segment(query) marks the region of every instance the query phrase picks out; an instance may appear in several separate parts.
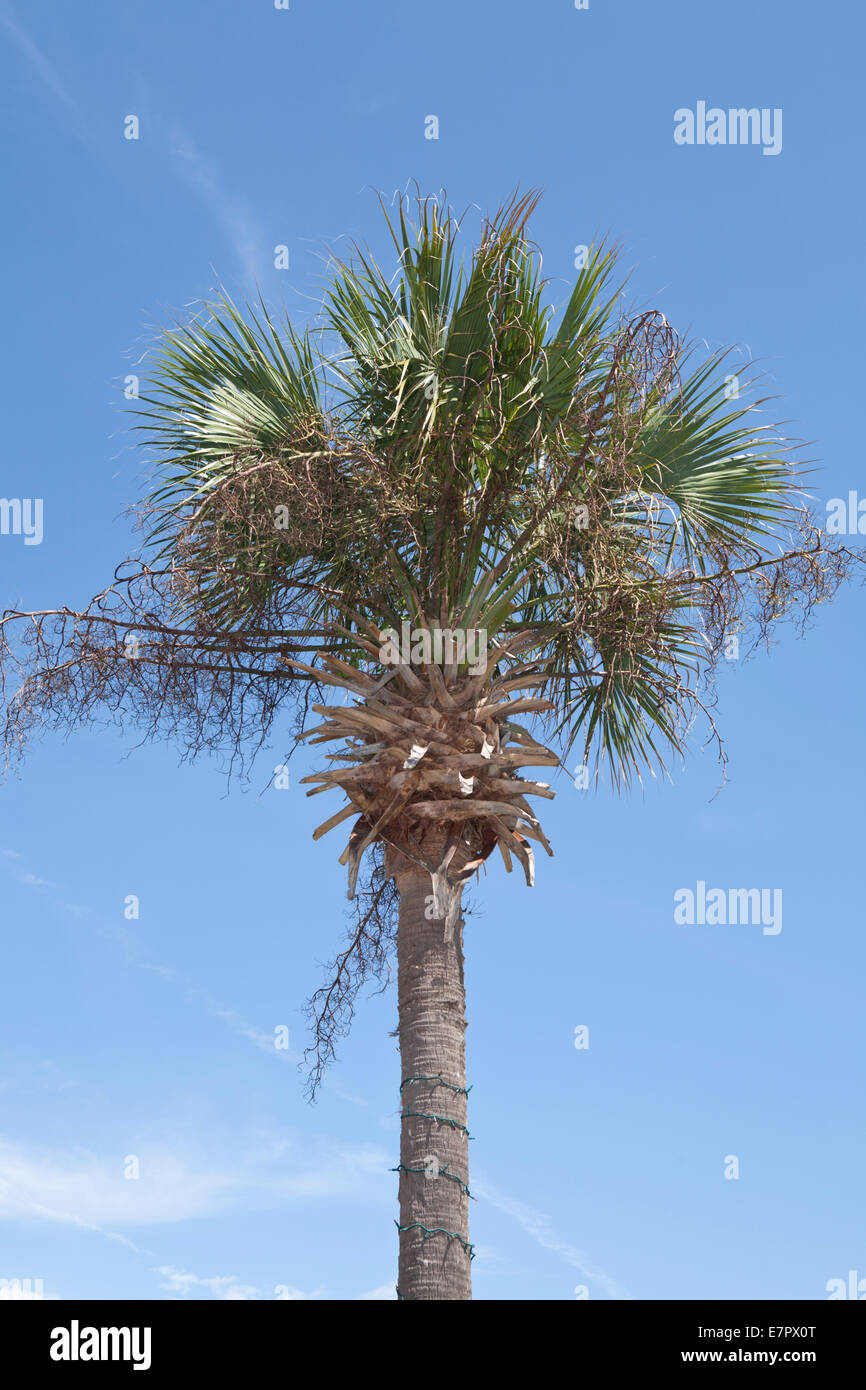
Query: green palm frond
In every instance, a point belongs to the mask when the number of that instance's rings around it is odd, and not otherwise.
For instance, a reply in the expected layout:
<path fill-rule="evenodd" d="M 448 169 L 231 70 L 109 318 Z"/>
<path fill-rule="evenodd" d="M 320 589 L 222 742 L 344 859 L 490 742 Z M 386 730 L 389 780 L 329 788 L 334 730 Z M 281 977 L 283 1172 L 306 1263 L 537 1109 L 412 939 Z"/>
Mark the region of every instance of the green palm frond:
<path fill-rule="evenodd" d="M 790 463 L 768 447 L 768 430 L 753 419 L 759 404 L 731 409 L 718 374 L 719 357 L 697 369 L 682 385 L 676 399 L 655 411 L 640 436 L 635 461 L 643 473 L 644 487 L 672 503 L 676 510 L 675 530 L 690 560 L 702 564 L 702 546 L 708 542 L 720 542 L 738 547 L 762 541 L 773 534 L 789 515 L 796 486 Z"/>
<path fill-rule="evenodd" d="M 727 400 L 719 355 L 693 366 L 661 318 L 627 319 L 613 249 L 593 247 L 557 320 L 526 228 L 538 195 L 515 197 L 485 223 L 467 270 L 459 262 L 460 226 L 442 201 L 420 198 L 414 224 L 403 207 L 386 221 L 398 262 L 392 276 L 360 249 L 335 267 L 325 299 L 321 340 L 222 297 L 204 319 L 168 332 L 141 408 L 142 426 L 161 457 L 148 536 L 163 557 L 193 545 L 198 578 L 191 602 L 242 628 L 288 607 L 301 630 L 334 626 L 333 653 L 362 667 L 370 655 L 351 635 L 418 615 L 474 628 L 483 617 L 498 641 L 529 625 L 537 634 L 533 659 L 549 678 L 555 726 L 567 749 L 582 739 L 624 780 L 682 747 L 684 690 L 694 688 L 707 652 L 699 578 L 778 548 L 799 509 L 796 474 L 752 405 Z M 276 533 L 268 517 L 282 498 L 293 521 Z"/>

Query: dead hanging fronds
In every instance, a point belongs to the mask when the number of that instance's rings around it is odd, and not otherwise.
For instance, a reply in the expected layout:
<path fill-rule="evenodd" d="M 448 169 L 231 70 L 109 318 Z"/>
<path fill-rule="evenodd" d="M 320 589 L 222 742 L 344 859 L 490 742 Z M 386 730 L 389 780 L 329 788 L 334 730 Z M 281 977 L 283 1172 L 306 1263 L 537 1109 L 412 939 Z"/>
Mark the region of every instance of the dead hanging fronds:
<path fill-rule="evenodd" d="M 306 1086 L 308 1097 L 314 1099 L 328 1065 L 335 1059 L 337 1043 L 350 1031 L 359 994 L 369 984 L 378 985 L 373 993 L 382 993 L 390 981 L 390 964 L 396 940 L 399 899 L 394 879 L 385 871 L 383 845 L 376 845 L 363 882 L 353 901 L 353 912 L 347 943 L 327 967 L 325 973 L 327 983 L 318 989 L 306 1004 L 306 1016 L 312 1041 L 303 1054 L 307 1075 Z"/>
<path fill-rule="evenodd" d="M 679 336 L 660 311 L 652 310 L 641 313 L 627 321 L 614 353 L 614 359 L 618 368 L 628 380 L 635 398 L 644 405 L 651 400 L 657 403 L 664 402 L 672 391 L 675 383 L 679 383 L 682 346 Z"/>
<path fill-rule="evenodd" d="M 302 702 L 307 678 L 292 675 L 283 658 L 308 653 L 321 636 L 307 625 L 290 628 L 284 624 L 301 619 L 300 609 L 285 604 L 280 626 L 228 630 L 209 624 L 200 613 L 192 623 L 178 620 L 178 584 L 183 595 L 181 572 L 135 564 L 119 568 L 113 583 L 80 612 L 65 607 L 34 612 L 6 611 L 0 618 L 0 685 L 5 705 L 4 740 L 7 765 L 19 758 L 31 734 L 49 730 L 67 731 L 93 725 L 135 726 L 144 740 L 160 737 L 176 740 L 189 758 L 205 750 L 223 756 L 239 771 L 262 747 L 292 683 Z"/>

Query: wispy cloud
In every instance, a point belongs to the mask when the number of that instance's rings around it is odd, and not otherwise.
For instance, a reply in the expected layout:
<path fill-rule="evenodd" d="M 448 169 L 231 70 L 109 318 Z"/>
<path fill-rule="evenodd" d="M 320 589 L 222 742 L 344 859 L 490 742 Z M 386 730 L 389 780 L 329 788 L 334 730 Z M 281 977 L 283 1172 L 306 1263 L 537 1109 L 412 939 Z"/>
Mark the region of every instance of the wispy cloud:
<path fill-rule="evenodd" d="M 232 1301 L 244 1301 L 262 1298 L 260 1290 L 254 1286 L 242 1284 L 236 1276 L 216 1276 L 203 1278 L 191 1273 L 179 1270 L 171 1266 L 159 1266 L 156 1271 L 161 1277 L 160 1288 L 180 1298 L 186 1298 L 200 1290 L 208 1290 L 217 1300 Z"/>
<path fill-rule="evenodd" d="M 257 1286 L 243 1283 L 235 1276 L 221 1276 L 203 1277 L 169 1266 L 158 1266 L 155 1271 L 160 1277 L 160 1288 L 178 1299 L 191 1297 L 201 1298 L 209 1293 L 215 1300 L 230 1301 L 274 1300 L 279 1301 L 317 1301 L 329 1297 L 323 1287 L 308 1293 L 295 1286 L 282 1284 L 275 1286 L 273 1290 L 264 1290 Z M 393 1280 L 359 1295 L 356 1301 L 391 1301 L 397 1298 L 395 1284 Z"/>
<path fill-rule="evenodd" d="M 4 849 L 2 855 L 9 873 L 21 885 L 38 889 L 56 889 L 57 886 L 48 880 L 40 877 L 28 869 L 24 868 L 22 856 L 16 851 Z"/>
<path fill-rule="evenodd" d="M 288 1047 L 276 1047 L 276 1033 L 264 1030 L 245 1018 L 234 1008 L 221 1002 L 209 992 L 174 968 L 144 956 L 137 937 L 130 928 L 114 924 L 97 926 L 91 922 L 93 933 L 121 951 L 127 966 L 155 977 L 183 991 L 188 999 L 235 1034 L 281 1064 L 291 1063 L 296 1066 L 302 1061 L 301 1054 Z M 40 877 L 24 866 L 24 859 L 18 851 L 3 848 L 0 852 L 0 862 L 4 861 L 8 872 L 21 884 L 37 891 L 50 890 L 65 895 L 66 889 Z M 361 1108 L 367 1107 L 367 1100 L 353 1093 L 333 1077 L 325 1076 L 322 1085 L 341 1099 Z M 55 896 L 54 905 L 79 920 L 93 918 L 89 908 Z"/>
<path fill-rule="evenodd" d="M 189 1171 L 171 1155 L 158 1155 L 153 1182 L 124 1180 L 120 1159 L 113 1162 L 93 1156 L 29 1150 L 15 1143 L 0 1141 L 0 1220 L 35 1218 L 55 1222 L 108 1236 L 107 1227 L 114 1224 L 137 1225 L 153 1222 L 179 1220 L 204 1214 L 218 1204 L 232 1184 L 230 1178 L 213 1173 Z"/>
<path fill-rule="evenodd" d="M 40 876 L 27 867 L 21 854 L 8 848 L 0 851 L 0 860 L 12 878 L 22 886 L 31 888 L 39 892 L 50 891 L 55 894 L 65 894 L 66 890 L 62 886 Z M 79 904 L 67 901 L 62 897 L 55 900 L 55 905 L 74 916 L 82 916 L 87 911 Z"/>
<path fill-rule="evenodd" d="M 0 1220 L 54 1222 L 101 1237 L 149 1261 L 162 1291 L 177 1299 L 208 1297 L 225 1301 L 276 1300 L 316 1300 L 329 1296 L 322 1288 L 307 1292 L 294 1285 L 280 1284 L 270 1288 L 244 1281 L 238 1275 L 198 1275 L 164 1260 L 111 1227 L 167 1223 L 219 1214 L 230 1209 L 280 1209 L 300 1201 L 350 1199 L 385 1195 L 386 1154 L 367 1145 L 354 1148 L 325 1139 L 301 1141 L 283 1131 L 246 1136 L 240 1151 L 221 1168 L 207 1167 L 209 1154 L 227 1147 L 215 1139 L 181 1159 L 176 1151 L 151 1150 L 142 1154 L 140 1179 L 123 1179 L 120 1162 L 89 1154 L 32 1149 L 0 1139 Z M 384 1285 L 360 1296 L 366 1300 L 393 1297 L 393 1286 Z M 41 1296 L 12 1286 L 1 1297 Z"/>
<path fill-rule="evenodd" d="M 360 1295 L 360 1301 L 377 1301 L 396 1300 L 397 1296 L 395 1283 L 391 1281 Z"/>
<path fill-rule="evenodd" d="M 54 1221 L 107 1235 L 119 1227 L 139 1227 L 188 1220 L 237 1209 L 254 1210 L 282 1209 L 300 1202 L 373 1199 L 386 1197 L 388 1154 L 374 1145 L 349 1145 L 323 1136 L 298 1138 L 283 1132 L 271 1136 L 253 1135 L 219 1166 L 208 1155 L 227 1148 L 224 1140 L 182 1152 L 180 1146 L 169 1149 L 141 1144 L 138 1154 L 140 1177 L 124 1177 L 124 1154 L 109 1157 L 87 1153 L 29 1149 L 13 1142 L 0 1140 L 0 1219 L 36 1219 Z M 129 1240 L 113 1233 L 114 1240 Z"/>
<path fill-rule="evenodd" d="M 176 122 L 161 130 L 158 119 L 152 115 L 149 124 L 150 137 L 161 142 L 179 179 L 207 208 L 215 220 L 238 262 L 246 279 L 252 283 L 261 277 L 265 264 L 265 240 L 258 222 L 247 205 L 227 188 L 214 159 L 203 154 L 187 131 Z M 86 119 L 81 106 L 63 82 L 54 63 L 24 28 L 8 6 L 0 9 L 0 24 L 29 67 L 50 94 L 77 118 L 71 124 L 71 132 L 87 148 L 109 163 L 116 174 L 120 172 L 120 162 L 111 151 L 107 132 Z M 164 109 L 165 103 L 161 100 L 150 103 L 154 111 Z"/>
<path fill-rule="evenodd" d="M 189 188 L 200 197 L 220 226 L 248 280 L 254 282 L 261 277 L 264 266 L 264 238 L 261 230 L 248 207 L 226 189 L 214 160 L 203 155 L 193 138 L 176 122 L 169 131 L 169 146 L 175 169 Z"/>
<path fill-rule="evenodd" d="M 161 1276 L 160 1288 L 181 1299 L 193 1296 L 201 1299 L 203 1290 L 211 1294 L 214 1299 L 225 1301 L 247 1301 L 267 1299 L 285 1301 L 301 1301 L 318 1300 L 325 1296 L 321 1289 L 307 1293 L 296 1287 L 288 1285 L 277 1285 L 273 1290 L 265 1291 L 254 1285 L 244 1284 L 235 1276 L 221 1276 L 201 1277 L 189 1272 L 177 1269 L 172 1266 L 159 1266 L 155 1272 Z"/>
<path fill-rule="evenodd" d="M 56 69 L 47 56 L 24 29 L 19 25 L 8 8 L 2 8 L 0 12 L 0 23 L 33 70 L 55 98 L 71 109 L 78 110 L 77 104 L 64 85 Z"/>
<path fill-rule="evenodd" d="M 549 1217 L 528 1206 L 505 1195 L 486 1180 L 475 1175 L 473 1187 L 477 1195 L 516 1221 L 529 1236 L 542 1248 L 558 1256 L 562 1261 L 578 1270 L 591 1288 L 600 1289 L 608 1299 L 630 1300 L 632 1295 L 617 1281 L 598 1267 L 590 1255 L 574 1246 L 555 1231 Z"/>

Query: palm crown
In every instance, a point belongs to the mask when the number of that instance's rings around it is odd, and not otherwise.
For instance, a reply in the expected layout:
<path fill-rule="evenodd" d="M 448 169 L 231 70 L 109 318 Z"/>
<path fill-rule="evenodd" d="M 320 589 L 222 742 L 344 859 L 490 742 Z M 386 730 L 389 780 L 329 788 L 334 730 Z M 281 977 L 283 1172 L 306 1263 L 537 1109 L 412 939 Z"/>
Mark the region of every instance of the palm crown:
<path fill-rule="evenodd" d="M 577 739 L 622 781 L 679 749 L 706 669 L 730 623 L 740 620 L 749 574 L 764 607 L 779 608 L 780 586 L 762 571 L 799 515 L 795 478 L 752 407 L 729 401 L 717 356 L 696 365 L 660 313 L 624 314 L 611 250 L 593 249 L 558 320 L 553 321 L 526 224 L 537 198 L 527 194 L 486 221 L 468 270 L 456 265 L 457 224 L 440 201 L 419 200 L 417 224 L 387 220 L 399 259 L 393 280 L 361 251 L 337 267 L 325 297 L 322 339 L 276 324 L 264 309 L 243 314 L 224 298 L 207 319 L 169 333 L 145 405 L 146 425 L 164 460 L 149 537 L 175 565 L 176 611 L 227 632 L 290 634 L 283 674 L 342 685 L 359 697 L 362 712 L 315 707 L 327 717 L 313 737 L 349 739 L 349 767 L 318 778 L 348 794 L 349 804 L 326 828 L 358 810 L 354 845 L 376 843 L 421 814 L 443 824 L 485 822 L 469 863 L 489 854 L 490 836 L 526 857 L 523 831 L 540 838 L 538 822 L 527 816 L 514 740 L 559 761 L 511 719 L 515 713 L 543 714 L 567 751 Z M 384 635 L 408 624 L 416 631 L 484 632 L 491 656 L 480 673 L 455 659 L 403 661 L 379 681 Z M 521 686 L 541 692 L 514 702 L 499 698 Z M 479 756 L 492 776 L 478 780 Z"/>
<path fill-rule="evenodd" d="M 150 532 L 188 576 L 185 604 L 224 628 L 286 630 L 356 667 L 367 665 L 372 627 L 399 627 L 403 620 L 485 630 L 493 643 L 526 633 L 534 671 L 543 673 L 553 721 L 567 748 L 578 738 L 618 778 L 627 778 L 682 745 L 683 713 L 697 692 L 699 672 L 744 595 L 731 576 L 776 554 L 799 514 L 793 472 L 750 407 L 729 401 L 717 357 L 695 366 L 660 314 L 623 317 L 621 292 L 611 287 L 616 257 L 602 246 L 591 253 L 557 322 L 552 320 L 525 223 L 536 199 L 525 196 L 486 222 L 468 271 L 456 268 L 457 225 L 438 201 L 420 201 L 417 226 L 389 223 L 399 257 L 393 282 L 362 253 L 338 268 L 324 301 L 324 341 L 276 325 L 264 310 L 243 315 L 224 299 L 208 320 L 169 334 L 146 407 L 151 434 L 168 463 L 150 502 L 158 517 Z"/>

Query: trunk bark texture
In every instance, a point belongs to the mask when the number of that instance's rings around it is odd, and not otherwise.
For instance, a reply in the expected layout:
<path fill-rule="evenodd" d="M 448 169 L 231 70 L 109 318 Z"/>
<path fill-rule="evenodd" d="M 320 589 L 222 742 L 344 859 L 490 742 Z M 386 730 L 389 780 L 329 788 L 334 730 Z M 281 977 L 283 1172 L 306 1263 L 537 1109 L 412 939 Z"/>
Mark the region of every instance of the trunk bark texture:
<path fill-rule="evenodd" d="M 398 993 L 401 1066 L 401 1129 L 399 1199 L 400 1212 L 399 1297 L 409 1300 L 467 1300 L 471 1298 L 469 1227 L 467 1100 L 465 1073 L 465 1003 L 462 917 L 452 927 L 433 913 L 442 909 L 434 899 L 430 873 L 401 859 L 394 875 L 400 896 L 398 939 Z"/>

